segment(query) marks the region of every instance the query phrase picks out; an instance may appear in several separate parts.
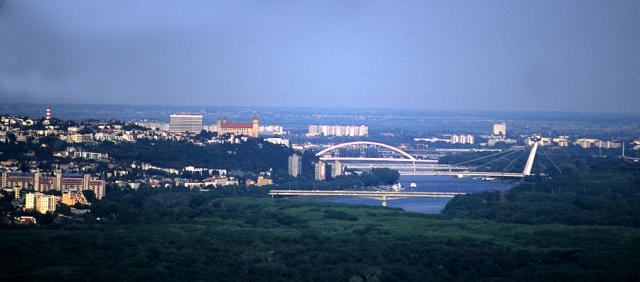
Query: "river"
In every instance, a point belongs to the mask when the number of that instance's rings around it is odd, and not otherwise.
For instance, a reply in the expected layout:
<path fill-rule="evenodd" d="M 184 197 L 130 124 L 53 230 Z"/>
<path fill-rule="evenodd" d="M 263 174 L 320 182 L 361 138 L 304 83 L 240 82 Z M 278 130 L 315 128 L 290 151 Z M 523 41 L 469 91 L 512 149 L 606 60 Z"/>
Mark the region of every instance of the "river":
<path fill-rule="evenodd" d="M 465 178 L 459 179 L 455 177 L 441 176 L 401 176 L 399 181 L 404 187 L 404 192 L 420 191 L 423 192 L 459 192 L 472 193 L 486 191 L 493 191 L 508 190 L 517 185 L 517 182 L 512 182 L 508 180 L 499 180 L 489 181 L 477 180 L 470 178 Z M 432 214 L 440 213 L 446 205 L 450 198 L 410 198 L 406 199 L 396 199 L 388 201 L 388 207 L 401 208 L 408 211 Z M 377 206 L 381 205 L 381 200 L 353 197 L 325 197 L 312 200 L 319 202 L 328 202 L 357 205 L 373 205 Z M 408 188 L 413 181 L 417 184 L 417 188 L 413 189 Z"/>

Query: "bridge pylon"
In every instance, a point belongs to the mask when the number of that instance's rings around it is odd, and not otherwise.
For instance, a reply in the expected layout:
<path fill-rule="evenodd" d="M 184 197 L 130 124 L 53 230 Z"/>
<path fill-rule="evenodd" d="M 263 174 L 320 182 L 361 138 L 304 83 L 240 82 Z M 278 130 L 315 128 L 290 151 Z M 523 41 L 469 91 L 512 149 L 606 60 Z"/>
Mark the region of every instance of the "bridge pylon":
<path fill-rule="evenodd" d="M 526 163 L 524 168 L 523 175 L 527 176 L 531 175 L 531 172 L 535 158 L 539 144 L 540 139 L 538 138 L 533 138 L 534 143 L 530 152 Z"/>

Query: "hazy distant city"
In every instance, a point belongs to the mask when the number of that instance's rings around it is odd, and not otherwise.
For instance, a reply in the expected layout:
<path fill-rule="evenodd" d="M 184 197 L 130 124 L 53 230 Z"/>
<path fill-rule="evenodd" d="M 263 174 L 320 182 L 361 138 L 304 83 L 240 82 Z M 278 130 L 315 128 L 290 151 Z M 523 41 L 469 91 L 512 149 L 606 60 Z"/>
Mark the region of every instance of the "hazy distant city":
<path fill-rule="evenodd" d="M 366 115 L 350 114 L 343 110 L 336 114 L 314 115 L 303 110 L 267 109 L 265 116 L 277 117 L 281 124 L 261 122 L 260 113 L 247 110 L 237 113 L 226 111 L 191 113 L 177 112 L 161 118 L 148 109 L 140 109 L 131 114 L 129 109 L 136 106 L 103 106 L 110 109 L 100 115 L 102 119 L 83 119 L 74 111 L 82 112 L 87 106 L 62 105 L 61 115 L 75 116 L 77 121 L 57 119 L 56 106 L 41 107 L 40 117 L 34 111 L 39 105 L 21 104 L 15 106 L 37 117 L 6 115 L 1 116 L 0 142 L 14 148 L 2 162 L 2 187 L 19 199 L 23 199 L 21 192 L 31 190 L 36 192 L 26 194 L 24 200 L 13 203 L 24 210 L 36 210 L 43 214 L 49 212 L 56 213 L 59 201 L 73 207 L 76 203 L 91 204 L 82 191 L 91 191 L 89 198 L 99 200 L 104 197 L 106 184 L 114 184 L 121 188 L 137 189 L 141 186 L 158 187 L 181 187 L 205 191 L 227 186 L 257 187 L 270 186 L 307 189 L 321 184 L 339 187 L 339 175 L 361 175 L 373 169 L 388 169 L 400 171 L 400 175 L 448 175 L 462 178 L 466 175 L 482 180 L 493 180 L 497 177 L 525 177 L 536 174 L 545 175 L 552 164 L 560 173 L 560 167 L 545 154 L 550 163 L 535 166 L 543 171 L 532 173 L 536 152 L 539 146 L 552 153 L 571 151 L 597 157 L 616 156 L 631 161 L 639 160 L 640 138 L 635 138 L 639 129 L 633 115 L 621 116 L 609 115 L 607 120 L 595 115 L 579 122 L 569 117 L 575 114 L 552 113 L 553 119 L 534 121 L 522 126 L 524 114 L 484 113 L 426 113 L 422 116 L 403 115 L 384 116 L 394 110 L 377 110 Z M 146 160 L 131 158 L 136 152 L 139 142 L 164 142 L 186 153 L 189 146 L 215 146 L 219 144 L 238 144 L 237 150 L 248 144 L 257 143 L 262 150 L 264 143 L 270 143 L 287 155 L 287 162 L 260 169 L 242 169 L 246 164 L 233 165 L 223 162 L 217 167 L 203 167 L 201 161 L 185 159 L 166 162 L 152 154 Z M 460 162 L 463 166 L 448 163 L 450 158 L 483 153 L 477 160 L 503 155 L 489 160 L 489 164 L 527 148 L 532 147 L 522 175 L 512 165 L 524 161 L 512 156 L 508 165 L 500 170 L 492 166 L 481 165 L 473 159 Z M 52 191 L 63 192 L 61 199 L 41 193 Z M 40 145 L 37 151 L 25 148 L 21 143 Z M 399 192 L 403 187 L 399 181 L 390 188 Z M 320 183 L 305 184 L 305 176 Z M 413 126 L 398 126 L 400 119 Z M 333 124 L 315 124 L 323 120 L 331 120 Z M 155 118 L 138 118 L 146 112 Z M 222 115 L 213 123 L 210 118 L 217 115 Z M 250 119 L 240 120 L 248 114 L 252 114 Z M 432 121 L 428 125 L 420 126 L 426 120 Z M 554 123 L 562 123 L 563 127 L 554 127 Z M 26 150 L 21 156 L 16 150 Z M 313 117 L 300 120 L 302 116 Z"/>

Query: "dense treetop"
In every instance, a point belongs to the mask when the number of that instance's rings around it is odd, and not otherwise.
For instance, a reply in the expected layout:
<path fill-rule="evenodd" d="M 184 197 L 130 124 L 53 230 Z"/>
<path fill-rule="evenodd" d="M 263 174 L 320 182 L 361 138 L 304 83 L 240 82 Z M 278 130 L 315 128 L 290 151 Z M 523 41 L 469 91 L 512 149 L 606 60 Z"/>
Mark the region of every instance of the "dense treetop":
<path fill-rule="evenodd" d="M 108 280 L 147 281 L 151 280 L 271 281 L 540 281 L 596 280 L 630 281 L 640 278 L 640 261 L 637 254 L 640 249 L 640 232 L 635 228 L 555 225 L 522 225 L 498 223 L 482 220 L 449 219 L 405 212 L 396 209 L 293 202 L 253 197 L 230 197 L 217 193 L 200 193 L 181 191 L 144 190 L 109 194 L 103 202 L 92 207 L 93 216 L 102 217 L 100 223 L 22 230 L 0 230 L 0 262 L 3 266 L 0 276 L 2 281 L 48 280 L 54 272 L 58 279 L 69 281 Z"/>

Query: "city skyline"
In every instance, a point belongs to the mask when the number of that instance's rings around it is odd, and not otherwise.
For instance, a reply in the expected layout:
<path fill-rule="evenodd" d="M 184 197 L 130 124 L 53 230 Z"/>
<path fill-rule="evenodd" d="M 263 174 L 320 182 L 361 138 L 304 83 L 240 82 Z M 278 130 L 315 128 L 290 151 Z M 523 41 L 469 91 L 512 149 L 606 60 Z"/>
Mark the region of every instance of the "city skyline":
<path fill-rule="evenodd" d="M 71 1 L 62 3 L 5 0 L 0 11 L 0 35 L 9 40 L 0 49 L 0 97 L 4 102 L 163 105 L 409 108 L 444 110 L 573 111 L 590 112 L 639 112 L 640 106 L 639 83 L 635 76 L 640 70 L 637 64 L 640 24 L 635 20 L 640 4 L 633 1 L 588 1 L 579 5 L 569 1 L 542 1 L 533 3 L 483 2 L 474 1 L 455 3 L 411 2 L 243 3 L 207 3 L 189 2 L 156 4 L 151 2 L 121 3 Z"/>

